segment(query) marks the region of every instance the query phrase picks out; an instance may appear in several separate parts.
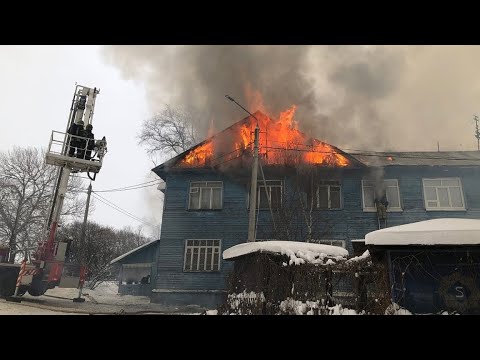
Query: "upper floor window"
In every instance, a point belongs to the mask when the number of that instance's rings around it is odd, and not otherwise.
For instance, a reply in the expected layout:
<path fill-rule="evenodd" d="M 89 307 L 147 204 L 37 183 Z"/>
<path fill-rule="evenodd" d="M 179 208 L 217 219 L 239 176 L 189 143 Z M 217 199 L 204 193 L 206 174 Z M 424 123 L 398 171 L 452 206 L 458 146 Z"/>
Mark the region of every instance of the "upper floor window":
<path fill-rule="evenodd" d="M 189 197 L 189 210 L 212 209 L 222 209 L 223 182 L 219 181 L 211 181 L 207 182 L 191 182 L 190 186 Z"/>
<path fill-rule="evenodd" d="M 428 179 L 424 178 L 423 180 L 424 198 L 426 210 L 465 210 L 465 206 L 461 181 L 459 178 L 444 178 Z"/>
<path fill-rule="evenodd" d="M 264 209 L 269 209 L 269 203 L 272 209 L 279 209 L 282 205 L 282 198 L 283 182 L 280 180 L 267 180 L 265 182 L 260 180 L 257 184 L 257 208 Z"/>
<path fill-rule="evenodd" d="M 376 211 L 375 200 L 376 197 L 381 197 L 385 193 L 388 203 L 387 211 L 402 211 L 400 200 L 399 188 L 397 179 L 385 179 L 380 184 L 381 188 L 378 188 L 378 184 L 373 181 L 369 180 L 362 180 L 362 186 L 363 208 L 364 211 Z"/>
<path fill-rule="evenodd" d="M 318 186 L 316 190 L 316 207 L 319 209 L 339 209 L 341 206 L 341 190 L 340 181 L 328 180 L 323 180 L 318 182 Z"/>

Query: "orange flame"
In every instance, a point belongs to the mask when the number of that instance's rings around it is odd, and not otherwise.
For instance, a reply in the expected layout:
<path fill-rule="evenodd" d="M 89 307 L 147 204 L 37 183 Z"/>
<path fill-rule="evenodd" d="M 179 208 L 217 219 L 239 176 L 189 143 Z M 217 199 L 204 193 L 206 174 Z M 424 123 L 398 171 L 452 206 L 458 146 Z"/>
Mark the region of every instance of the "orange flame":
<path fill-rule="evenodd" d="M 293 104 L 290 108 L 280 113 L 279 117 L 276 121 L 261 112 L 257 111 L 254 116 L 258 119 L 259 132 L 259 155 L 264 164 L 271 165 L 304 164 L 314 164 L 328 166 L 346 167 L 350 164 L 349 160 L 330 145 L 309 137 L 298 130 L 298 123 L 293 119 L 297 106 Z M 204 144 L 190 151 L 180 162 L 179 166 L 199 166 L 218 165 L 227 161 L 249 154 L 253 151 L 254 133 L 257 122 L 253 117 L 249 117 L 243 123 L 237 124 L 226 130 L 222 136 L 228 141 L 227 145 L 218 143 L 220 140 L 215 137 L 209 140 Z M 253 100 L 264 109 L 263 102 L 257 91 Z"/>
<path fill-rule="evenodd" d="M 181 163 L 185 165 L 198 166 L 204 166 L 208 164 L 213 154 L 213 143 L 214 142 L 210 141 L 206 143 L 189 152 L 182 161 Z"/>

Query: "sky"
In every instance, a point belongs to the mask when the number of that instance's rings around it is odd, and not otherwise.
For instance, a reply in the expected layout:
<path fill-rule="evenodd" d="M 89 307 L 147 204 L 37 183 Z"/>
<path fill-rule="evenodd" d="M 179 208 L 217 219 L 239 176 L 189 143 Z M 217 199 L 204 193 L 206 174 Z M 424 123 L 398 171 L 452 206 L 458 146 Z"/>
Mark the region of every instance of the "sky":
<path fill-rule="evenodd" d="M 480 46 L 444 45 L 381 45 L 377 46 L 359 45 L 243 45 L 123 46 L 105 46 L 105 58 L 119 69 L 125 79 L 135 79 L 143 82 L 149 106 L 156 110 L 165 100 L 165 88 L 170 96 L 169 102 L 174 105 L 193 107 L 200 116 L 198 127 L 201 133 L 208 134 L 212 123 L 216 131 L 220 130 L 243 118 L 246 114 L 223 97 L 228 94 L 254 112 L 261 106 L 255 94 L 260 93 L 263 98 L 263 109 L 275 117 L 293 104 L 297 105 L 295 116 L 301 130 L 312 136 L 345 150 L 408 151 L 437 151 L 437 141 L 441 150 L 475 150 L 477 144 L 474 134 L 473 115 L 479 111 L 480 87 Z"/>
<path fill-rule="evenodd" d="M 124 187 L 158 179 L 151 171 L 154 165 L 138 142 L 142 121 L 150 117 L 166 104 L 193 109 L 198 119 L 197 127 L 202 140 L 212 128 L 218 131 L 245 117 L 245 113 L 223 97 L 229 94 L 253 111 L 257 111 L 256 92 L 262 93 L 266 112 L 274 116 L 294 104 L 298 105 L 296 116 L 301 130 L 316 138 L 346 150 L 407 151 L 436 151 L 438 143 L 441 150 L 476 150 L 473 115 L 479 112 L 480 86 L 480 46 L 346 46 L 342 45 L 314 46 L 293 45 L 287 46 L 189 46 L 0 46 L 0 151 L 10 150 L 14 145 L 23 146 L 47 147 L 52 130 L 65 131 L 75 84 L 100 88 L 96 102 L 92 128 L 96 138 L 107 137 L 108 151 L 101 170 L 93 184 L 94 191 Z M 94 210 L 89 219 L 115 228 L 145 226 L 146 235 L 158 237 L 164 196 L 154 186 L 135 190 L 99 194 L 143 221 L 137 221 L 95 200 Z"/>
<path fill-rule="evenodd" d="M 101 93 L 97 96 L 93 121 L 93 132 L 96 138 L 106 136 L 108 144 L 108 152 L 104 159 L 103 166 L 92 185 L 93 191 L 124 187 L 145 182 L 159 178 L 150 171 L 154 166 L 137 142 L 136 136 L 140 131 L 142 120 L 150 116 L 146 101 L 145 91 L 141 83 L 123 79 L 116 67 L 106 64 L 101 54 L 101 46 L 0 46 L 0 130 L 0 151 L 7 151 L 16 146 L 47 147 L 52 130 L 65 131 L 76 83 L 89 87 L 99 87 Z M 144 226 L 144 234 L 158 238 L 158 228 L 161 222 L 162 195 L 154 186 L 130 191 L 101 193 L 102 196 L 121 208 L 135 215 L 153 226 L 147 226 L 105 205 L 99 201 L 93 201 L 94 211 L 89 216 L 89 220 L 117 228 Z"/>

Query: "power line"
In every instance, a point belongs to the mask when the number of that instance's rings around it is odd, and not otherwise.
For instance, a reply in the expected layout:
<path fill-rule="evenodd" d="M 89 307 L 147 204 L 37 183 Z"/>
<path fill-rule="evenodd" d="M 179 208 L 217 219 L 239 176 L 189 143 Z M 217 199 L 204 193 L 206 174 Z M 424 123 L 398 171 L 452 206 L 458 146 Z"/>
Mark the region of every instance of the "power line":
<path fill-rule="evenodd" d="M 98 194 L 96 194 L 96 191 L 92 191 L 92 192 L 96 199 L 108 206 L 118 211 L 127 216 L 131 217 L 131 218 L 144 224 L 145 225 L 155 227 L 155 225 L 149 223 L 139 218 L 127 211 L 110 201 L 102 196 Z"/>
<path fill-rule="evenodd" d="M 126 213 L 123 212 L 109 204 L 99 198 L 95 196 L 94 197 L 95 199 L 99 201 L 113 209 L 116 210 L 124 215 L 125 215 L 143 224 L 144 225 L 151 225 L 146 223 L 145 223 L 142 221 L 138 220 L 138 219 L 131 216 Z"/>
<path fill-rule="evenodd" d="M 95 191 L 98 192 L 119 192 L 131 190 L 134 190 L 148 187 L 155 186 L 159 185 L 161 182 L 157 182 L 159 183 L 154 183 L 152 184 L 135 187 L 128 188 L 122 189 L 117 189 L 105 190 Z"/>
<path fill-rule="evenodd" d="M 144 187 L 156 185 L 160 183 L 162 181 L 159 179 L 155 179 L 157 180 L 154 180 L 143 183 L 127 186 L 119 188 L 110 189 L 102 190 L 98 190 L 94 192 L 111 192 L 120 191 L 131 190 Z"/>
<path fill-rule="evenodd" d="M 98 194 L 97 195 L 95 191 L 93 191 L 98 198 L 102 199 L 113 206 L 126 213 L 130 216 L 135 218 L 140 221 L 145 222 L 145 221 L 137 217 L 131 213 L 120 207 L 104 197 Z"/>
<path fill-rule="evenodd" d="M 116 210 L 124 215 L 129 217 L 139 222 L 144 225 L 148 226 L 152 226 L 153 228 L 153 225 L 140 220 L 135 217 L 133 217 L 124 212 L 119 209 L 116 208 L 104 201 L 99 198 L 94 196 L 95 199 L 99 201 L 113 209 Z"/>

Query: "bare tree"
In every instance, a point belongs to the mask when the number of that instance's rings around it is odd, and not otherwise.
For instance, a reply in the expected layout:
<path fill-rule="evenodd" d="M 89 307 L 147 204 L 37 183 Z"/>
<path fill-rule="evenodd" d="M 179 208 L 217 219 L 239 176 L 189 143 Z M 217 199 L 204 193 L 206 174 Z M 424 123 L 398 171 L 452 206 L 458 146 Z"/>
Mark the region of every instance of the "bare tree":
<path fill-rule="evenodd" d="M 192 112 L 185 110 L 165 105 L 164 109 L 151 118 L 144 121 L 142 125 L 142 129 L 139 138 L 139 144 L 143 145 L 147 148 L 147 153 L 152 154 L 159 152 L 165 152 L 170 155 L 174 154 L 177 155 L 187 150 L 198 142 L 196 135 L 196 121 Z"/>
<path fill-rule="evenodd" d="M 151 240 L 142 234 L 143 229 L 140 227 L 135 230 L 129 227 L 119 230 L 92 222 L 88 222 L 87 224 L 84 248 L 86 262 L 88 269 L 89 288 L 93 288 L 99 283 L 106 280 L 110 280 L 116 276 L 110 263 L 113 259 Z M 76 221 L 61 228 L 59 232 L 59 237 L 72 242 L 69 247 L 68 262 L 78 263 L 80 251 L 79 247 L 82 222 Z"/>
<path fill-rule="evenodd" d="M 9 262 L 14 263 L 15 253 L 21 250 L 34 247 L 45 233 L 45 223 L 51 203 L 56 177 L 56 168 L 45 164 L 43 151 L 35 148 L 20 148 L 16 147 L 11 151 L 0 154 L 0 243 L 10 246 L 10 253 Z M 63 213 L 67 215 L 80 215 L 82 205 L 77 196 L 81 190 L 81 180 L 77 178 L 70 182 Z"/>

